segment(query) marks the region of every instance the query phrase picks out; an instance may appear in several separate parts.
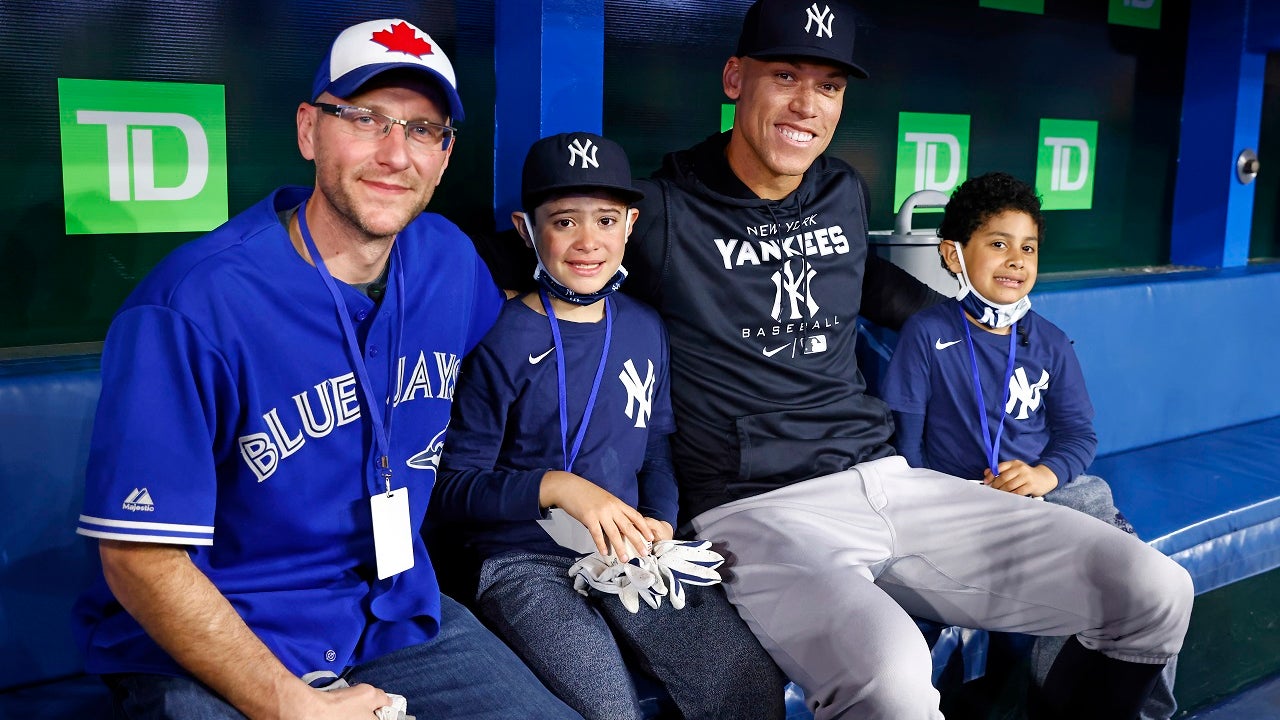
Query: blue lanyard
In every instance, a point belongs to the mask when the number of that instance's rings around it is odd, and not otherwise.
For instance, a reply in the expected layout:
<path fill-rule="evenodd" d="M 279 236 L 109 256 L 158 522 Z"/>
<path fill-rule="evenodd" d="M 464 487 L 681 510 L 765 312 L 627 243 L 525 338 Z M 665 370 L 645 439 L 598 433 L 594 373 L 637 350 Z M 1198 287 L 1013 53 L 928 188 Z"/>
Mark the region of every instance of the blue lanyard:
<path fill-rule="evenodd" d="M 612 301 L 608 297 L 604 298 L 605 334 L 601 356 L 571 452 L 568 447 L 568 420 L 566 382 L 566 369 L 564 347 L 554 311 L 545 290 L 539 290 L 542 304 L 548 316 L 555 349 L 558 385 L 559 415 L 562 440 L 562 450 L 565 460 L 565 471 L 570 472 L 581 447 L 597 398 L 607 360 L 611 342 L 612 318 Z"/>
<path fill-rule="evenodd" d="M 363 355 L 357 343 L 357 335 L 348 313 L 346 304 L 336 283 L 327 268 L 310 234 L 305 214 L 306 206 L 305 200 L 297 210 L 301 236 L 322 279 L 334 300 L 343 333 L 361 391 L 364 397 L 373 427 L 375 447 L 375 473 L 384 481 L 386 492 L 391 493 L 391 471 L 389 463 L 390 441 L 390 432 L 395 402 L 384 402 L 385 420 L 376 410 L 378 403 L 374 402 L 373 389 Z M 392 265 L 395 271 L 396 299 L 396 330 L 393 340 L 393 347 L 388 361 L 393 369 L 400 353 L 404 322 L 404 288 L 403 265 L 400 260 L 398 245 L 392 244 Z"/>
<path fill-rule="evenodd" d="M 1000 420 L 993 438 L 990 433 L 974 345 L 968 321 L 961 306 L 957 304 L 968 347 L 974 384 L 975 395 L 982 432 L 982 440 L 987 456 L 989 467 L 993 475 L 998 475 L 998 454 L 1006 415 L 1005 408 L 1008 401 L 1010 382 L 1013 374 L 1016 349 L 1017 321 L 1010 327 L 1008 355 L 1002 397 L 999 407 Z"/>

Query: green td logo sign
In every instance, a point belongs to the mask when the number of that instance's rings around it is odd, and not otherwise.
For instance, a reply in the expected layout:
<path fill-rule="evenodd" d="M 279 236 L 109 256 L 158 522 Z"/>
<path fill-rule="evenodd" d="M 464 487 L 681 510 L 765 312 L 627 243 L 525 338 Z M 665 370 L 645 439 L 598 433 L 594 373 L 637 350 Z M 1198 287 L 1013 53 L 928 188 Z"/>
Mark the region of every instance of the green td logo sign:
<path fill-rule="evenodd" d="M 139 233 L 210 230 L 227 220 L 228 210 L 224 86 L 169 83 L 58 79 L 66 228 L 67 234 Z"/>
<path fill-rule="evenodd" d="M 1093 183 L 1096 164 L 1096 147 L 1098 123 L 1094 121 L 1066 120 L 1041 118 L 1040 125 L 1036 186 L 1037 192 L 1043 196 L 1043 210 L 1088 209 L 1092 208 Z"/>
<path fill-rule="evenodd" d="M 1108 23 L 1126 25 L 1145 28 L 1156 29 L 1160 28 L 1161 12 L 1161 0 L 1109 0 Z"/>
<path fill-rule="evenodd" d="M 909 195 L 920 190 L 938 190 L 949 195 L 967 176 L 967 162 L 969 142 L 970 120 L 969 115 L 900 112 L 899 117 L 898 148 L 895 181 L 894 210 L 898 209 Z M 942 209 L 931 209 L 938 213 Z"/>

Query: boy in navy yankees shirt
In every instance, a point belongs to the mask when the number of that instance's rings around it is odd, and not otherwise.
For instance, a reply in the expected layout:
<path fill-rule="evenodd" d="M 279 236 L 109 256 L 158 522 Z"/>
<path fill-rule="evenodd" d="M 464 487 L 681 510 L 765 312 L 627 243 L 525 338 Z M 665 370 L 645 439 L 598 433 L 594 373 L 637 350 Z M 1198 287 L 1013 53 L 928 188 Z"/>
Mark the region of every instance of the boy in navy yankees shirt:
<path fill-rule="evenodd" d="M 913 467 L 926 467 L 964 478 L 979 480 L 996 490 L 1040 498 L 1085 512 L 1132 534 L 1132 527 L 1114 505 L 1109 487 L 1102 478 L 1082 474 L 1093 459 L 1097 443 L 1092 423 L 1093 411 L 1072 343 L 1060 329 L 1030 310 L 1029 294 L 1036 280 L 1044 219 L 1034 188 L 1010 175 L 994 172 L 963 182 L 946 206 L 939 231 L 941 263 L 961 281 L 958 300 L 921 311 L 905 324 L 884 383 L 883 398 L 895 412 L 897 448 Z M 1172 660 L 1142 712 L 1142 718 L 1167 718 L 1175 708 L 1171 692 Z M 1044 672 L 1062 643 L 1061 637 L 1038 640 L 1037 659 Z"/>
<path fill-rule="evenodd" d="M 693 563 L 681 566 L 696 575 L 721 560 L 701 544 L 672 542 L 678 495 L 665 438 L 674 428 L 668 393 L 667 338 L 656 312 L 616 291 L 627 275 L 621 264 L 625 242 L 639 211 L 629 206 L 643 195 L 633 187 L 626 155 L 618 144 L 586 132 L 544 137 L 530 148 L 523 170 L 522 211 L 511 216 L 517 230 L 536 253 L 538 290 L 508 301 L 494 327 L 468 359 L 458 388 L 432 514 L 448 519 L 482 560 L 476 597 L 480 613 L 559 697 L 585 717 L 612 720 L 641 717 L 637 694 L 622 659 L 624 652 L 664 684 L 684 718 L 781 718 L 783 677 L 718 588 L 699 585 L 715 573 L 681 582 L 681 572 L 664 572 L 656 563 L 682 554 Z"/>

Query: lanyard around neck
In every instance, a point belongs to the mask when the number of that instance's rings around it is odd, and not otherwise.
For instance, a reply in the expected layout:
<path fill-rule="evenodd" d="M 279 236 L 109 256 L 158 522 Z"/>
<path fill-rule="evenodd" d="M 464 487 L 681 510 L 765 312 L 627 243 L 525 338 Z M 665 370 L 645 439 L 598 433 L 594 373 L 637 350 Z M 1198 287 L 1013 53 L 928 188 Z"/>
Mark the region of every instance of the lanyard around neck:
<path fill-rule="evenodd" d="M 539 290 L 539 296 L 548 317 L 554 343 L 557 369 L 560 429 L 562 440 L 562 450 L 565 461 L 565 471 L 570 473 L 581 447 L 597 398 L 607 360 L 611 342 L 612 316 L 612 299 L 605 297 L 604 302 L 605 332 L 601 356 L 578 430 L 575 437 L 571 451 L 568 446 L 568 421 L 565 353 L 557 319 L 549 298 L 545 290 Z"/>
<path fill-rule="evenodd" d="M 391 493 L 390 444 L 390 432 L 395 402 L 383 402 L 385 417 L 377 411 L 378 405 L 374 398 L 372 385 L 364 358 L 357 342 L 357 334 L 349 316 L 346 304 L 336 283 L 326 266 L 311 236 L 306 219 L 306 200 L 298 209 L 299 229 L 304 243 L 324 283 L 332 296 L 354 370 L 367 407 L 372 425 L 375 445 L 375 473 L 383 480 L 386 492 Z M 391 261 L 395 271 L 396 299 L 395 333 L 388 361 L 392 369 L 399 356 L 404 324 L 404 287 L 403 266 L 399 258 L 399 246 L 393 243 Z"/>
<path fill-rule="evenodd" d="M 999 449 L 1006 415 L 1005 408 L 1008 401 L 1010 382 L 1013 374 L 1016 349 L 1017 321 L 1010 327 L 1008 355 L 1003 385 L 1002 399 L 998 408 L 1000 417 L 994 437 L 990 433 L 980 376 L 969 320 L 965 315 L 963 308 L 957 303 L 961 324 L 965 333 L 971 364 L 975 395 L 982 434 L 982 440 L 987 457 L 989 467 L 993 476 L 998 475 Z"/>

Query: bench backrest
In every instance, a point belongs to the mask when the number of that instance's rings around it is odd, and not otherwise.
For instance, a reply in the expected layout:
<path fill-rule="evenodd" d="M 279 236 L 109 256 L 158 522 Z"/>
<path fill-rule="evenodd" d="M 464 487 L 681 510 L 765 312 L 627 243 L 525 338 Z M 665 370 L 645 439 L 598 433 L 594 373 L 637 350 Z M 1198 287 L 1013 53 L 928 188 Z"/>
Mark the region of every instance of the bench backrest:
<path fill-rule="evenodd" d="M 1099 454 L 1119 452 L 1280 415 L 1280 269 L 1191 272 L 1149 280 L 1138 278 L 1100 284 L 1096 281 L 1046 283 L 1033 296 L 1033 307 L 1073 338 L 1096 412 L 1095 426 L 1099 436 Z"/>
<path fill-rule="evenodd" d="M 0 362 L 0 481 L 4 488 L 0 511 L 0 648 L 0 689 L 71 675 L 82 671 L 82 661 L 72 638 L 70 612 L 75 599 L 97 572 L 96 545 L 73 533 L 83 498 L 83 481 L 95 408 L 100 389 L 98 356 Z"/>

